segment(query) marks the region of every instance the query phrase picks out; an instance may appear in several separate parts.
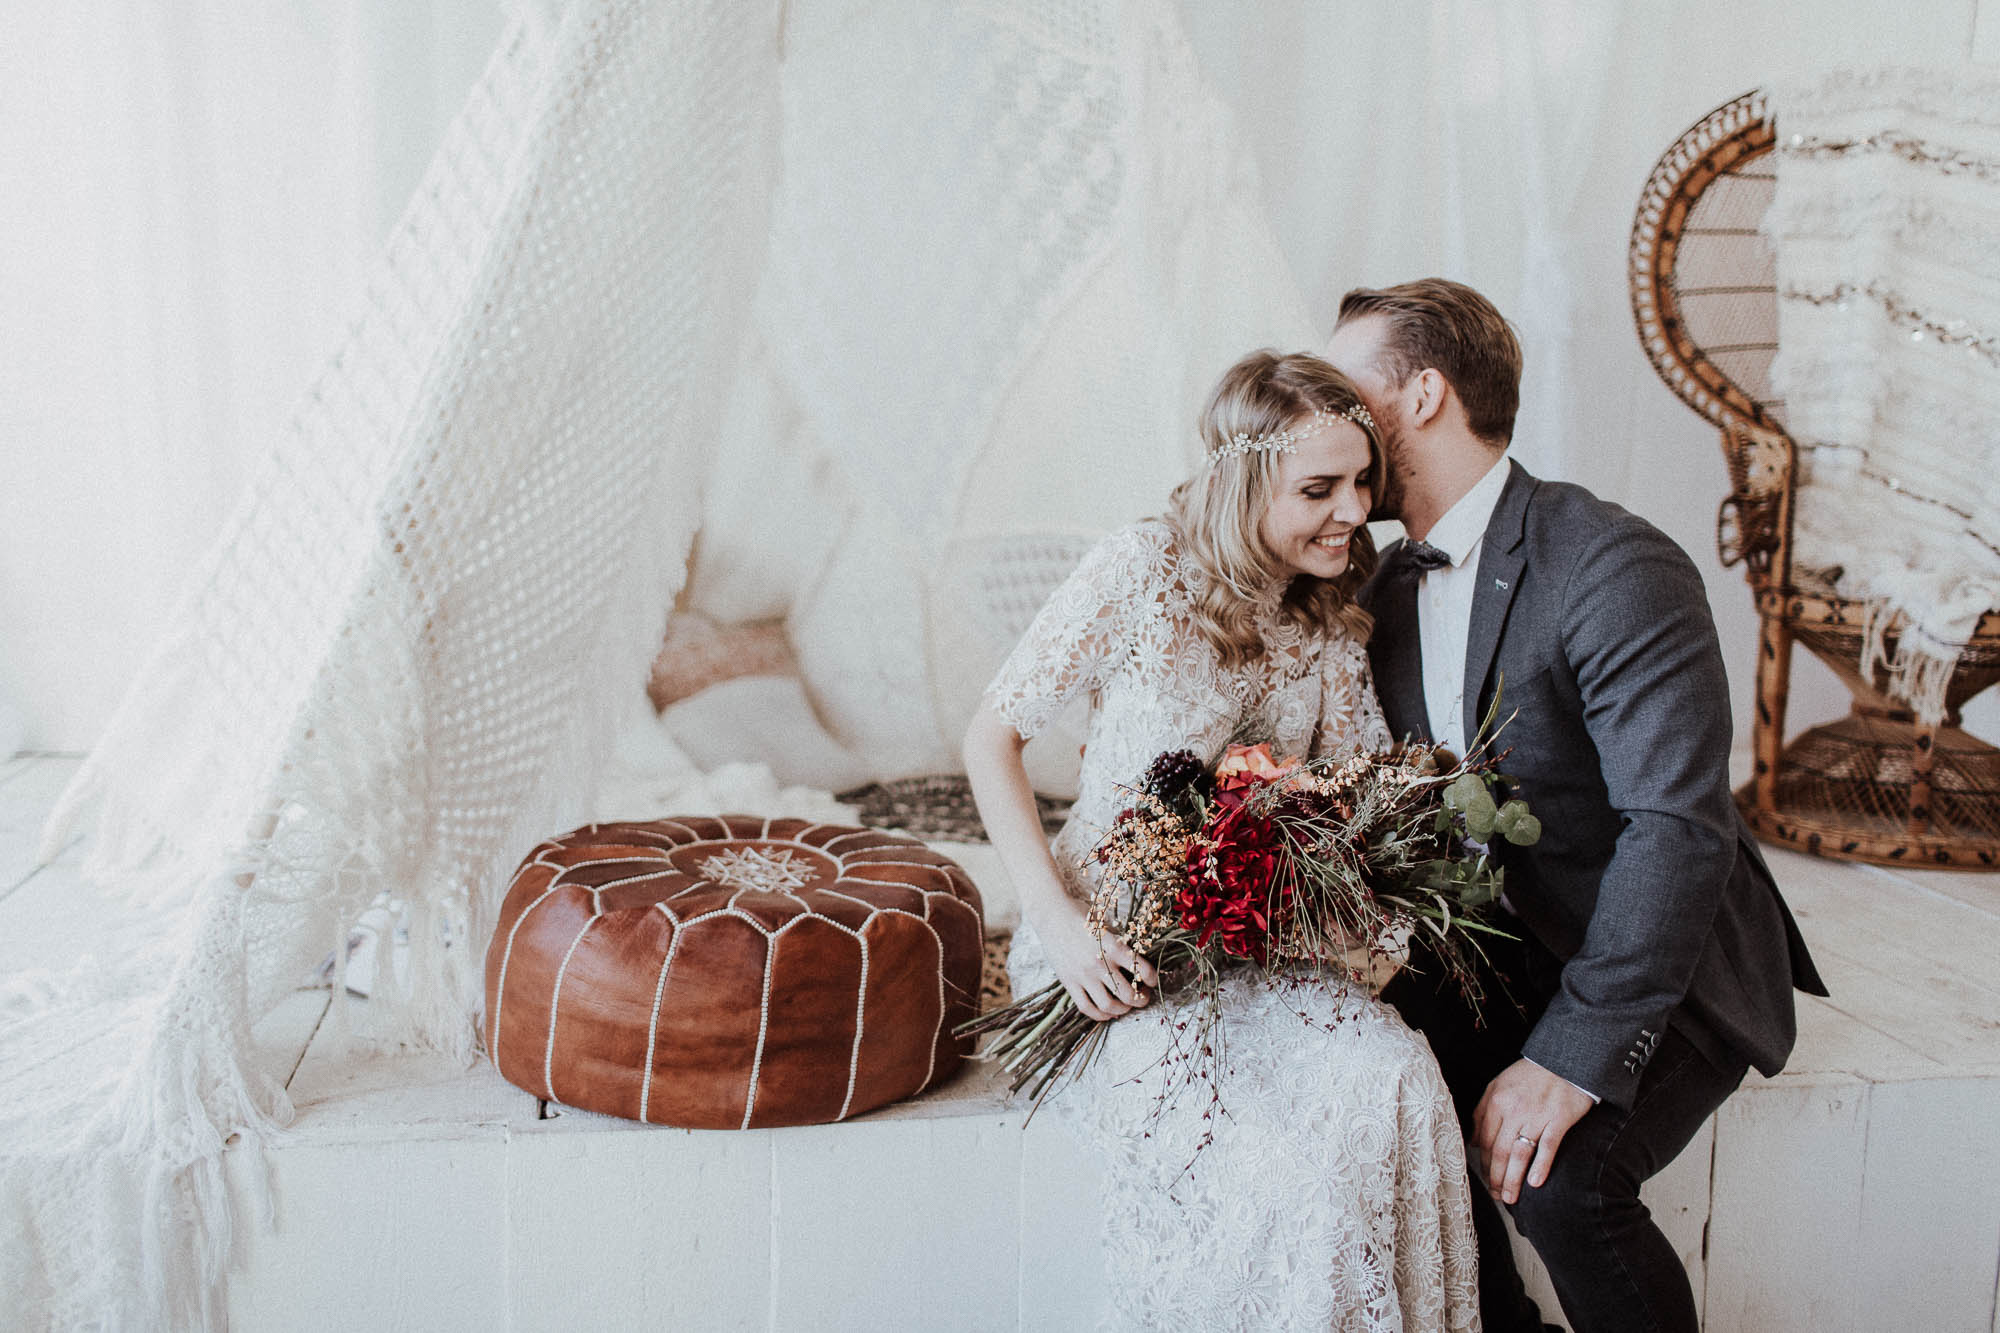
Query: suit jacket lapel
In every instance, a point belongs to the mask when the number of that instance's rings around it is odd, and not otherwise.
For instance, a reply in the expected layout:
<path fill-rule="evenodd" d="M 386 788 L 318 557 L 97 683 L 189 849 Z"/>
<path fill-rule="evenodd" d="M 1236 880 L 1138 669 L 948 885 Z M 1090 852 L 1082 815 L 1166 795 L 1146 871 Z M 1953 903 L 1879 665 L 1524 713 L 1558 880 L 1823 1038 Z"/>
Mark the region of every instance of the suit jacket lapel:
<path fill-rule="evenodd" d="M 1525 560 L 1522 551 L 1526 510 L 1537 482 L 1516 462 L 1510 462 L 1510 472 L 1481 541 L 1478 577 L 1468 628 L 1463 707 L 1463 726 L 1468 748 L 1473 744 L 1488 699 L 1486 684 L 1498 647 L 1501 633 L 1524 572 Z"/>

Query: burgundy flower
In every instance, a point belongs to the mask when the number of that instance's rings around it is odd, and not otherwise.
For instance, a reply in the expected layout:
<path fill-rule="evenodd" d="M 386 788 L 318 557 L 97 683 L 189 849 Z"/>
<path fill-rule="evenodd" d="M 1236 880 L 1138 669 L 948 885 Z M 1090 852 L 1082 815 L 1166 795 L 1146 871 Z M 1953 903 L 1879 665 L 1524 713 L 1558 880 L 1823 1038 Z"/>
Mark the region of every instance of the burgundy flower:
<path fill-rule="evenodd" d="M 1278 873 L 1278 830 L 1273 820 L 1252 814 L 1239 803 L 1224 807 L 1190 845 L 1186 880 L 1175 901 L 1182 927 L 1197 934 L 1200 948 L 1219 938 L 1223 952 L 1262 963 L 1267 959 L 1271 931 L 1285 922 L 1291 908 L 1292 890 Z"/>

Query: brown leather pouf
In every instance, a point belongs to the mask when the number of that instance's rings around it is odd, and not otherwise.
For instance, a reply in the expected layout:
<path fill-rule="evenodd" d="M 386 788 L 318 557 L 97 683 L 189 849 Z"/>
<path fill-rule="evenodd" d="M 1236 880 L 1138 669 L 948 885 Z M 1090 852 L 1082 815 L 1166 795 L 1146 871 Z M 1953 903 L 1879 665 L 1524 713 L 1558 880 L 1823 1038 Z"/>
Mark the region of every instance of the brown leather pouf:
<path fill-rule="evenodd" d="M 733 815 L 592 825 L 539 845 L 522 863 L 507 893 L 486 959 L 486 1047 L 503 1076 L 526 1090 L 563 1104 L 658 1124 L 707 1128 L 747 1128 L 834 1121 L 909 1096 L 955 1072 L 971 1048 L 952 1028 L 975 1014 L 982 956 L 981 900 L 969 878 L 954 862 L 906 836 L 848 826 Z"/>

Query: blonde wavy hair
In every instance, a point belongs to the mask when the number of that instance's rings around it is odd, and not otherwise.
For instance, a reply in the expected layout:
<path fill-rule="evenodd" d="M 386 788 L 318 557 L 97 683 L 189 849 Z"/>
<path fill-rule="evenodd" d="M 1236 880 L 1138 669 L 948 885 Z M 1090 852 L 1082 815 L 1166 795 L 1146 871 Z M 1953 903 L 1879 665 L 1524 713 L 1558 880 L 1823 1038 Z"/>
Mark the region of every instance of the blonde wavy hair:
<path fill-rule="evenodd" d="M 1280 454 L 1262 450 L 1208 462 L 1172 492 L 1166 519 L 1178 540 L 1181 556 L 1207 576 L 1195 598 L 1195 625 L 1228 666 L 1240 665 L 1266 650 L 1255 620 L 1254 593 L 1286 577 L 1289 571 L 1264 542 L 1259 526 L 1276 493 Z M 1318 409 L 1341 414 L 1362 404 L 1353 383 L 1318 356 L 1264 349 L 1247 355 L 1225 372 L 1201 414 L 1198 427 L 1205 455 L 1212 455 L 1239 434 L 1255 437 L 1289 429 Z M 1307 575 L 1293 576 L 1281 600 L 1281 614 L 1307 631 L 1336 624 L 1359 640 L 1366 640 L 1372 621 L 1354 597 L 1376 566 L 1376 553 L 1367 529 L 1359 528 L 1351 538 L 1347 570 L 1331 581 Z M 1369 441 L 1371 479 L 1379 489 L 1383 464 L 1382 442 L 1372 421 L 1354 420 Z"/>

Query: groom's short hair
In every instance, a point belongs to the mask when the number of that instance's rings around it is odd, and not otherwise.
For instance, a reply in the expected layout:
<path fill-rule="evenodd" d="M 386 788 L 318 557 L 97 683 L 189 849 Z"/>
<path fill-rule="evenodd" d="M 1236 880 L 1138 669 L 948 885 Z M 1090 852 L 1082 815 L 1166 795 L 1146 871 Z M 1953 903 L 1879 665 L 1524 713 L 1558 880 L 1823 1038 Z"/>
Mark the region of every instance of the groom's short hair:
<path fill-rule="evenodd" d="M 1337 324 L 1371 315 L 1384 316 L 1387 326 L 1377 370 L 1397 386 L 1422 369 L 1435 368 L 1448 381 L 1464 406 L 1470 431 L 1490 443 L 1503 446 L 1510 440 L 1519 403 L 1522 351 L 1513 329 L 1492 303 L 1471 287 L 1443 278 L 1429 278 L 1380 289 L 1356 288 L 1342 297 Z"/>

